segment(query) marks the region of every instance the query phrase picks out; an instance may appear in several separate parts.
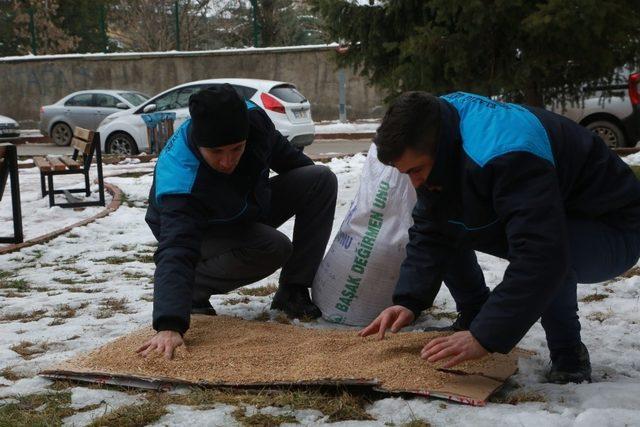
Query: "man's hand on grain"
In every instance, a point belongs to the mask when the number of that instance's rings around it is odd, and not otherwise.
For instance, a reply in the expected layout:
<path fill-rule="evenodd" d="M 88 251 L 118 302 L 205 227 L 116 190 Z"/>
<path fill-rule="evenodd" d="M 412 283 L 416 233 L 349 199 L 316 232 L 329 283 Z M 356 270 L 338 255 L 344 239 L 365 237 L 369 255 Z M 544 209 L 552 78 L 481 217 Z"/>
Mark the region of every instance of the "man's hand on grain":
<path fill-rule="evenodd" d="M 398 332 L 401 328 L 410 324 L 414 318 L 413 312 L 407 308 L 399 305 L 394 305 L 382 311 L 376 319 L 358 333 L 359 336 L 364 337 L 377 333 L 377 338 L 383 340 L 386 330 L 390 328 L 393 333 Z"/>
<path fill-rule="evenodd" d="M 157 333 L 143 345 L 137 349 L 137 353 L 143 357 L 147 357 L 153 350 L 160 355 L 164 354 L 164 357 L 168 360 L 173 359 L 173 354 L 176 348 L 184 344 L 183 339 L 179 332 L 166 330 Z"/>
<path fill-rule="evenodd" d="M 473 336 L 469 331 L 461 331 L 449 336 L 436 338 L 429 341 L 424 347 L 421 352 L 421 358 L 431 362 L 435 362 L 444 358 L 451 357 L 442 367 L 449 368 L 468 360 L 478 359 L 488 354 L 488 353 Z"/>

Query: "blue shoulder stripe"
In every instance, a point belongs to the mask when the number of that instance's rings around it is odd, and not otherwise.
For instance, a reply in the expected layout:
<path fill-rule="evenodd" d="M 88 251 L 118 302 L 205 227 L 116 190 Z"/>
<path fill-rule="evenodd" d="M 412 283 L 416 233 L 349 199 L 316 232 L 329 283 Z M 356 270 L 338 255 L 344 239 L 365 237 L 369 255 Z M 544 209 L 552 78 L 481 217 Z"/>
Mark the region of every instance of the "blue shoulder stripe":
<path fill-rule="evenodd" d="M 249 100 L 245 100 L 246 105 L 248 110 L 256 109 L 259 108 L 258 105 L 253 102 Z"/>
<path fill-rule="evenodd" d="M 528 152 L 546 160 L 555 165 L 548 134 L 543 126 L 536 116 L 523 107 L 515 104 L 498 102 L 482 96 L 460 92 L 456 92 L 442 97 L 456 108 L 460 116 L 460 130 L 463 142 L 463 149 L 472 160 L 482 167 L 494 158 L 501 155 L 513 152 Z"/>
<path fill-rule="evenodd" d="M 169 140 L 161 152 L 156 166 L 155 181 L 155 196 L 158 203 L 161 203 L 161 198 L 166 195 L 191 194 L 192 189 L 196 178 L 200 162 L 188 146 L 188 131 L 191 121 L 190 119 L 181 125 Z"/>

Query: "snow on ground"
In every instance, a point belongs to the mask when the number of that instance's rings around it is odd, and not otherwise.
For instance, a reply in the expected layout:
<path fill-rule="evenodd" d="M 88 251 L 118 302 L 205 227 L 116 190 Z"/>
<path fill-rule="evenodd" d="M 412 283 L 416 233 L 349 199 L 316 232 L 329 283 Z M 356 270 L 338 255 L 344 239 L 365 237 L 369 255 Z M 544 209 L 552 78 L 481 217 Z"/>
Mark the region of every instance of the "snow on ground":
<path fill-rule="evenodd" d="M 622 157 L 622 160 L 626 163 L 633 166 L 640 165 L 640 152 L 632 154 Z"/>
<path fill-rule="evenodd" d="M 15 396 L 46 392 L 50 381 L 36 376 L 38 371 L 54 363 L 85 352 L 150 323 L 151 314 L 154 238 L 144 222 L 144 216 L 153 163 L 105 166 L 106 180 L 120 187 L 127 197 L 118 211 L 49 242 L 0 257 L 0 405 L 15 401 Z M 377 421 L 343 422 L 339 425 L 396 425 L 420 419 L 435 425 L 528 425 L 588 426 L 640 424 L 640 275 L 602 283 L 578 286 L 578 298 L 592 301 L 580 303 L 584 341 L 591 351 L 594 384 L 554 385 L 542 382 L 548 359 L 543 330 L 537 323 L 519 345 L 538 354 L 520 362 L 520 371 L 506 384 L 507 391 L 525 401 L 519 404 L 489 403 L 485 408 L 476 408 L 439 400 L 419 398 L 388 397 L 376 401 L 366 409 Z M 73 408 L 90 408 L 65 419 L 66 425 L 84 425 L 92 419 L 124 404 L 134 404 L 144 400 L 144 394 L 127 395 L 107 389 L 97 391 L 80 385 L 70 388 Z M 167 413 L 154 425 L 230 425 L 234 423 L 233 413 L 237 408 L 223 403 L 203 408 L 170 404 Z M 340 191 L 333 230 L 335 234 L 357 190 L 359 176 L 365 157 L 361 154 L 348 158 L 332 160 L 328 165 L 338 176 Z M 48 209 L 36 200 L 39 186 L 34 170 L 21 170 L 21 187 L 28 209 L 24 209 L 25 223 L 30 224 L 28 217 L 35 216 L 63 221 L 63 215 L 56 209 Z M 269 309 L 270 297 L 247 296 L 247 303 L 225 304 L 240 295 L 214 296 L 212 303 L 219 313 L 250 319 Z M 503 260 L 479 253 L 479 261 L 491 288 L 498 284 L 506 266 Z M 284 412 L 301 424 L 323 424 L 327 416 L 312 410 Z M 438 312 L 452 312 L 456 309 L 450 295 L 444 287 L 436 301 Z M 445 326 L 451 320 L 424 315 L 415 327 Z M 258 412 L 281 416 L 283 408 L 247 408 L 247 415 Z M 1 227 L 6 227 L 6 200 L 0 203 Z M 252 286 L 278 282 L 276 273 Z M 282 231 L 291 236 L 292 221 L 282 226 Z M 65 211 L 66 215 L 86 216 L 88 212 Z M 6 370 L 25 378 L 12 380 Z M 313 327 L 332 327 L 326 322 L 320 321 Z M 27 230 L 35 233 L 36 226 L 28 225 Z"/>
<path fill-rule="evenodd" d="M 42 197 L 40 182 L 40 174 L 38 168 L 32 168 L 20 169 L 19 180 L 24 240 L 28 240 L 67 226 L 92 216 L 105 209 L 103 206 L 95 206 L 76 211 L 77 210 L 55 206 L 50 209 L 48 196 Z M 13 234 L 12 209 L 10 187 L 8 183 L 0 206 L 0 235 L 8 236 Z M 61 189 L 84 188 L 84 176 L 80 174 L 54 176 L 54 186 L 56 190 Z M 95 176 L 91 180 L 91 194 L 88 198 L 82 193 L 73 193 L 74 196 L 87 201 L 98 201 L 98 186 L 93 183 Z M 56 203 L 64 203 L 68 202 L 62 193 L 55 197 Z M 105 189 L 105 200 L 107 206 L 111 200 L 111 196 Z"/>
<path fill-rule="evenodd" d="M 362 120 L 354 122 L 350 122 L 342 123 L 338 121 L 326 121 L 316 122 L 315 130 L 316 134 L 350 133 L 368 133 L 375 132 L 380 124 L 380 120 L 370 119 L 372 120 Z"/>

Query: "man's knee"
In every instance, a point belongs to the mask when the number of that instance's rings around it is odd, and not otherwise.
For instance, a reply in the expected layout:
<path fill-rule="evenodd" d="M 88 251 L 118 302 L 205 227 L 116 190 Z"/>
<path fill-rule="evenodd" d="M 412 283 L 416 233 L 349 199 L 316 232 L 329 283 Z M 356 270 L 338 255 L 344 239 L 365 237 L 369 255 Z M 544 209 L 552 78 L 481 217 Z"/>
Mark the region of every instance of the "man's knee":
<path fill-rule="evenodd" d="M 313 167 L 317 168 L 318 181 L 321 182 L 326 189 L 326 191 L 332 194 L 337 194 L 337 189 L 338 185 L 337 178 L 334 172 L 329 168 L 323 165 L 316 165 Z"/>
<path fill-rule="evenodd" d="M 285 264 L 292 254 L 293 248 L 292 243 L 287 236 L 274 229 L 275 232 L 268 248 L 269 248 L 265 256 L 269 259 L 269 264 L 273 266 L 275 270 Z"/>

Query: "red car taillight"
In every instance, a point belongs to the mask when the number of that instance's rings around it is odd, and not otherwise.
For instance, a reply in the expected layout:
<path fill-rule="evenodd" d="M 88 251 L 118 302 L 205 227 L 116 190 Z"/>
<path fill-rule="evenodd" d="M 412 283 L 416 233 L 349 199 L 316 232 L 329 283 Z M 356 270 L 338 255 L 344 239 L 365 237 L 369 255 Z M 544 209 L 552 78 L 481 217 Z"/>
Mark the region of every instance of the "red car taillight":
<path fill-rule="evenodd" d="M 261 93 L 260 98 L 263 104 L 265 109 L 278 113 L 285 114 L 285 108 L 277 99 L 270 95 L 266 93 Z"/>
<path fill-rule="evenodd" d="M 629 94 L 631 102 L 634 106 L 640 104 L 640 87 L 639 89 L 640 83 L 640 73 L 630 74 L 629 81 Z"/>

